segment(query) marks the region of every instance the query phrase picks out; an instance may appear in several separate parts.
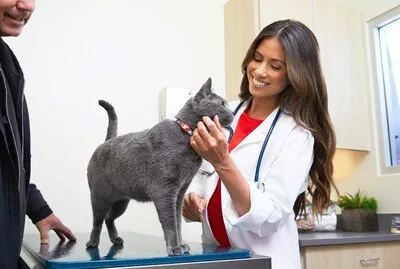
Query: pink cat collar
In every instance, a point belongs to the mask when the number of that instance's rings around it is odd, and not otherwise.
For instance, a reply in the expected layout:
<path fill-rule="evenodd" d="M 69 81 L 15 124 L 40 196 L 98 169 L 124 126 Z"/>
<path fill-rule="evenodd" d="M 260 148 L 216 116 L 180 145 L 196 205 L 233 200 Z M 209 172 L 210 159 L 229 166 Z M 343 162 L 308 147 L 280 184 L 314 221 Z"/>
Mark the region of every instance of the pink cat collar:
<path fill-rule="evenodd" d="M 175 123 L 176 121 L 180 127 L 187 133 L 191 136 L 192 136 L 193 132 L 189 125 L 186 123 L 178 119 L 175 119 Z"/>

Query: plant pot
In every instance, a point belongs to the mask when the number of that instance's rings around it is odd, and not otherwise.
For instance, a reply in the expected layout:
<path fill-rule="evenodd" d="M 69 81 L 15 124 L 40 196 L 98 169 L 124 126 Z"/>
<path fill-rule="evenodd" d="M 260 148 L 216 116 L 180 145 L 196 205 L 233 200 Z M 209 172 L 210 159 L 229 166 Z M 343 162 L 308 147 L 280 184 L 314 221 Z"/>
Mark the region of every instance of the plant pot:
<path fill-rule="evenodd" d="M 342 230 L 348 232 L 371 232 L 378 231 L 378 226 L 376 210 L 358 209 L 342 209 Z"/>

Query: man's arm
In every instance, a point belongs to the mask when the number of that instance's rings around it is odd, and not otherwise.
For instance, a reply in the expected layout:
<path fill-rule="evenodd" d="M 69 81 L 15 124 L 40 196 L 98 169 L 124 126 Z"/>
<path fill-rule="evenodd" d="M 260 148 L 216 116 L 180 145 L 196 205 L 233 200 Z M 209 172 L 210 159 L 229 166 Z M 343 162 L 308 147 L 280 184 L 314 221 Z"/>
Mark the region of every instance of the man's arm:
<path fill-rule="evenodd" d="M 28 216 L 34 224 L 35 224 L 45 218 L 52 214 L 53 212 L 47 203 L 44 199 L 41 193 L 36 187 L 36 185 L 31 183 L 28 187 L 27 196 L 27 207 L 26 212 Z"/>
<path fill-rule="evenodd" d="M 40 233 L 41 244 L 48 244 L 49 240 L 48 232 L 53 229 L 60 239 L 61 240 L 65 240 L 65 238 L 75 241 L 76 238 L 69 228 L 63 225 L 63 224 L 53 213 L 53 212 L 44 199 L 40 192 L 34 184 L 30 184 L 28 188 L 27 197 L 27 215 L 36 226 Z"/>

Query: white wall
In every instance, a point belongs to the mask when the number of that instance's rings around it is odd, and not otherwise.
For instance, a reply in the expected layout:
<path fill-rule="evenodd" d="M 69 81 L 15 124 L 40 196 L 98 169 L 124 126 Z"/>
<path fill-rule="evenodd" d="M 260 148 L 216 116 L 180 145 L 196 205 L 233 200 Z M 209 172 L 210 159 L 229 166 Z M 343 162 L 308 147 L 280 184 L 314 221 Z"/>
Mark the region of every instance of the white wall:
<path fill-rule="evenodd" d="M 32 142 L 32 182 L 36 183 L 58 217 L 75 232 L 90 232 L 92 219 L 89 192 L 86 176 L 87 163 L 95 147 L 104 140 L 107 126 L 106 112 L 97 103 L 98 99 L 104 98 L 115 105 L 119 118 L 119 132 L 124 133 L 150 127 L 158 121 L 158 91 L 166 85 L 198 89 L 210 75 L 213 79 L 215 91 L 224 95 L 224 48 L 223 5 L 227 0 L 150 0 L 134 1 L 130 0 L 112 1 L 103 0 L 89 1 L 50 1 L 38 0 L 36 10 L 21 37 L 6 39 L 18 57 L 26 77 L 26 92 L 31 114 Z M 125 215 L 116 222 L 120 230 L 163 235 L 153 204 L 142 204 L 132 201 Z M 200 226 L 191 224 L 183 226 L 185 240 L 200 241 Z M 27 220 L 27 232 L 35 231 L 35 227 Z"/>

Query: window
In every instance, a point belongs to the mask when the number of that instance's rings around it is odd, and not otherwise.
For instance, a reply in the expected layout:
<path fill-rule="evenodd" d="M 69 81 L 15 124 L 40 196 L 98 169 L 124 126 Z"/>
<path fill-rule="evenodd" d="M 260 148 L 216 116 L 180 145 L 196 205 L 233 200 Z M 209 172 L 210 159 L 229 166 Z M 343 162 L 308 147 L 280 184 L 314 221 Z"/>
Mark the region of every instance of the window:
<path fill-rule="evenodd" d="M 374 109 L 372 113 L 374 117 L 373 125 L 376 139 L 377 159 L 379 163 L 378 172 L 380 175 L 391 174 L 400 174 L 400 49 L 400 5 L 383 14 L 368 21 L 367 41 L 367 48 L 368 54 L 373 57 L 368 57 L 371 72 L 368 77 L 372 86 L 371 89 L 371 104 Z"/>
<path fill-rule="evenodd" d="M 386 120 L 386 125 L 383 131 L 386 136 L 387 146 L 387 150 L 385 158 L 386 166 L 400 166 L 400 18 L 398 17 L 379 26 L 378 30 L 380 66 L 378 66 L 378 72 L 381 72 L 381 83 L 383 87 L 381 87 L 384 92 L 384 106 L 383 115 Z"/>

